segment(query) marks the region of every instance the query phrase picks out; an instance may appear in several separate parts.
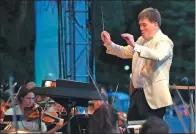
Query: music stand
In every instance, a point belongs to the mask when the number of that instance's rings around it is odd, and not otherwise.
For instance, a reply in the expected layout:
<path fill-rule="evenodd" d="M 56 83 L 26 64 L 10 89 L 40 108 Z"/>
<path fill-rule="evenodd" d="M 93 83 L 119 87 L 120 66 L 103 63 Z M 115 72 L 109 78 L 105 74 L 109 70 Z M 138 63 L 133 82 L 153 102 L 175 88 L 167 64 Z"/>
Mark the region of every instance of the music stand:
<path fill-rule="evenodd" d="M 13 115 L 5 115 L 4 120 L 4 122 L 12 122 L 13 120 Z M 20 121 L 24 120 L 24 116 L 22 115 L 16 115 L 16 121 Z"/>
<path fill-rule="evenodd" d="M 4 128 L 8 125 L 6 124 L 0 123 L 0 130 L 4 130 Z"/>
<path fill-rule="evenodd" d="M 48 96 L 58 103 L 65 107 L 67 111 L 68 115 L 68 123 L 70 120 L 70 113 L 72 108 L 78 106 L 80 106 L 87 107 L 90 100 L 101 100 L 101 98 L 95 87 L 93 83 L 78 82 L 70 80 L 66 80 L 58 79 L 60 80 L 56 80 L 56 87 L 36 87 L 32 89 L 32 93 L 33 92 L 38 95 L 43 95 Z M 68 129 L 68 133 L 70 133 L 70 129 Z M 69 122 L 68 125 L 66 126 L 69 126 Z M 103 96 L 102 98 L 104 98 Z"/>

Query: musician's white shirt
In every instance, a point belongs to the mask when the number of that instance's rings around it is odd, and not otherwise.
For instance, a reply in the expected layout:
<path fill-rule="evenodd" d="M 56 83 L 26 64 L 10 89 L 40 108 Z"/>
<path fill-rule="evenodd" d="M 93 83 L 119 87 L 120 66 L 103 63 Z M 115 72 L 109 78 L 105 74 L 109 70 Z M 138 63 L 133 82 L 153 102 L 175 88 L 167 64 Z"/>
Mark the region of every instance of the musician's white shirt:
<path fill-rule="evenodd" d="M 21 121 L 17 121 L 18 123 L 18 129 L 20 130 L 35 131 L 39 131 L 39 119 L 36 119 L 32 121 L 23 121 L 25 120 Z M 16 115 L 22 115 L 21 109 L 20 108 L 18 104 L 17 106 L 15 106 Z M 5 113 L 5 117 L 7 115 L 13 115 L 14 111 L 13 113 L 13 108 L 8 109 Z M 42 132 L 46 132 L 47 131 L 47 127 L 46 127 L 45 123 L 42 122 L 41 124 L 41 128 Z M 14 122 L 12 122 L 12 128 L 15 128 Z"/>
<path fill-rule="evenodd" d="M 132 74 L 132 80 L 134 88 L 143 88 L 143 78 L 140 73 L 141 73 L 142 67 L 142 65 L 144 61 L 144 59 L 140 57 L 138 57 L 137 64 L 135 69 L 133 73 Z M 136 51 L 138 50 L 138 46 L 141 50 L 140 46 L 141 47 L 140 45 L 135 45 L 137 46 L 133 49 Z M 146 46 L 151 42 L 149 41 L 148 41 L 148 42 L 143 45 Z"/>

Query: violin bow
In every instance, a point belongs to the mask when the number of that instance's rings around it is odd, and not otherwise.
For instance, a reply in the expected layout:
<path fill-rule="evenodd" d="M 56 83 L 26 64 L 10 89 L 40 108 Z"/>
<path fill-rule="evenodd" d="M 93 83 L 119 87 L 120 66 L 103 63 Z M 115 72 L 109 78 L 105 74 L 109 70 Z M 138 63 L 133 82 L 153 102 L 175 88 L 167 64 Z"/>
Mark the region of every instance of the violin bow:
<path fill-rule="evenodd" d="M 96 82 L 95 81 L 92 76 L 92 74 L 89 68 L 88 67 L 87 65 L 86 67 L 86 71 L 87 69 L 88 74 L 90 77 L 99 95 L 101 99 L 104 103 L 105 105 L 106 103 L 103 98 L 99 89 Z"/>
<path fill-rule="evenodd" d="M 115 97 L 116 99 L 116 94 L 118 90 L 119 82 L 116 87 L 115 93 L 112 100 L 112 107 L 114 105 Z"/>
<path fill-rule="evenodd" d="M 101 99 L 104 103 L 105 104 L 107 103 L 104 101 L 100 91 L 98 87 L 96 82 L 95 81 L 92 76 L 92 72 L 91 72 L 89 67 L 87 65 L 86 68 L 87 72 L 91 79 L 99 95 Z M 103 12 L 103 8 L 101 4 L 101 9 L 102 17 L 101 15 L 102 19 L 102 29 L 104 32 L 104 23 Z"/>
<path fill-rule="evenodd" d="M 17 84 L 16 81 L 13 85 L 13 76 L 9 76 L 9 86 L 11 93 L 10 92 L 11 101 L 11 105 L 13 105 L 13 116 L 12 114 L 13 121 L 16 129 L 16 133 L 18 129 L 18 123 L 16 117 L 16 108 L 14 107 L 15 103 L 14 96 L 14 88 Z"/>
<path fill-rule="evenodd" d="M 6 102 L 5 105 L 7 105 L 10 100 L 13 96 L 11 94 L 9 98 Z M 10 91 L 11 89 L 12 91 L 12 87 L 13 89 L 17 84 L 17 82 L 15 82 L 11 87 Z M 22 87 L 20 87 L 15 96 L 17 97 L 18 94 L 21 88 Z"/>

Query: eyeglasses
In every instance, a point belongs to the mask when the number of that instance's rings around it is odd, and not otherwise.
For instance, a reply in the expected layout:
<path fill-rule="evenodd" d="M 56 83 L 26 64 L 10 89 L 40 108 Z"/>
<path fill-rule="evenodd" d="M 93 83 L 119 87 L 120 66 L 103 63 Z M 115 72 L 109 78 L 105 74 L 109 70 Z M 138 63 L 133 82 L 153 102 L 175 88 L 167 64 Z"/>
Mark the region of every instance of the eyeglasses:
<path fill-rule="evenodd" d="M 34 102 L 35 98 L 34 96 L 33 98 L 27 97 L 29 98 L 25 98 L 23 99 L 29 100 L 33 100 Z"/>

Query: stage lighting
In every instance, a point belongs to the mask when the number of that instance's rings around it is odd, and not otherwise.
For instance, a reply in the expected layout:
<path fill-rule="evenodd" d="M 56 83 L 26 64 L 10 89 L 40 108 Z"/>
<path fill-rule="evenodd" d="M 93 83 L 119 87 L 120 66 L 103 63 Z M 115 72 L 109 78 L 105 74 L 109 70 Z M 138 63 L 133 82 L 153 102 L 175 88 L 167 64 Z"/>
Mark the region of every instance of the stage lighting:
<path fill-rule="evenodd" d="M 48 80 L 43 80 L 42 85 L 42 87 L 56 87 L 56 81 Z"/>

